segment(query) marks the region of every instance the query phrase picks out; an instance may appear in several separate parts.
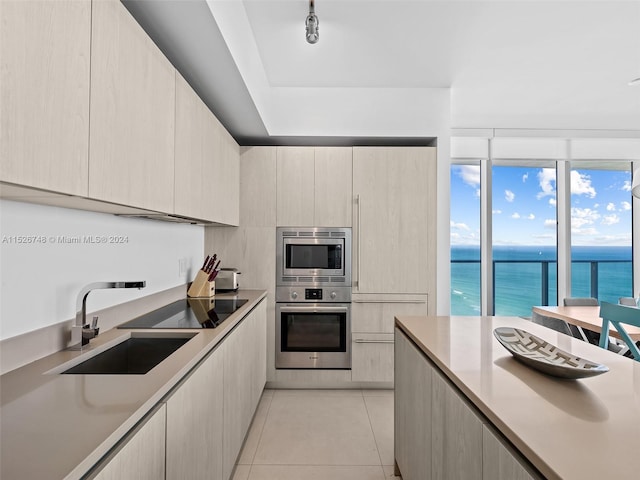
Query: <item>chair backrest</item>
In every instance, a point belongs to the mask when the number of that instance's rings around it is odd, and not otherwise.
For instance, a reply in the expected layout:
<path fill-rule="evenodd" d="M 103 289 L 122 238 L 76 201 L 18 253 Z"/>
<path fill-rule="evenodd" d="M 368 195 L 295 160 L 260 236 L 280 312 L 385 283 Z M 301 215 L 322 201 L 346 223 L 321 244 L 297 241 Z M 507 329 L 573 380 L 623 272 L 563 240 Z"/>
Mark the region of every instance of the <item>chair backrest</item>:
<path fill-rule="evenodd" d="M 600 317 L 603 319 L 602 332 L 608 332 L 610 323 L 618 331 L 633 355 L 635 360 L 640 362 L 640 351 L 633 340 L 629 336 L 622 324 L 632 325 L 640 328 L 640 309 L 629 306 L 612 304 L 607 302 L 602 302 L 600 309 Z M 608 335 L 601 335 L 600 347 L 607 348 L 608 344 Z"/>
<path fill-rule="evenodd" d="M 588 297 L 568 297 L 564 299 L 564 306 L 596 306 L 600 304 L 596 298 Z"/>
<path fill-rule="evenodd" d="M 618 303 L 621 305 L 631 306 L 636 307 L 638 306 L 635 298 L 631 297 L 620 297 Z"/>

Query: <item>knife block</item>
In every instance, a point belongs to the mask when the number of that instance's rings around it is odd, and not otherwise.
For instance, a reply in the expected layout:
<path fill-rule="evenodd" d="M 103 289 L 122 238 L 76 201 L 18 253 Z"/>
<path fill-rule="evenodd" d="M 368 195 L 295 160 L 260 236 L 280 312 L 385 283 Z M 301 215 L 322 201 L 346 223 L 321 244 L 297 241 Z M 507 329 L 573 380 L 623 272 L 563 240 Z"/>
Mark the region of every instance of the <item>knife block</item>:
<path fill-rule="evenodd" d="M 208 277 L 209 275 L 202 270 L 199 270 L 195 278 L 187 292 L 187 296 L 194 298 L 209 298 L 215 296 L 215 281 L 208 281 Z"/>

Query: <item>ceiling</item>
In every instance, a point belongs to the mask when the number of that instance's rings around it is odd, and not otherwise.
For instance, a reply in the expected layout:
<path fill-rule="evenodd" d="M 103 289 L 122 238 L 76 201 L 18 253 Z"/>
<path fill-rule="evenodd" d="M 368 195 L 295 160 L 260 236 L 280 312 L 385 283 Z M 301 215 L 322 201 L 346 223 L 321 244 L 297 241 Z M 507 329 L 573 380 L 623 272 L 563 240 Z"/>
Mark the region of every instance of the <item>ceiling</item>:
<path fill-rule="evenodd" d="M 374 144 L 378 143 L 425 144 L 453 128 L 600 129 L 640 130 L 640 86 L 628 86 L 629 81 L 640 76 L 640 0 L 628 1 L 565 0 L 547 1 L 315 0 L 315 10 L 319 20 L 320 41 L 313 46 L 305 42 L 304 22 L 309 5 L 307 0 L 122 0 L 126 6 L 240 144 Z"/>

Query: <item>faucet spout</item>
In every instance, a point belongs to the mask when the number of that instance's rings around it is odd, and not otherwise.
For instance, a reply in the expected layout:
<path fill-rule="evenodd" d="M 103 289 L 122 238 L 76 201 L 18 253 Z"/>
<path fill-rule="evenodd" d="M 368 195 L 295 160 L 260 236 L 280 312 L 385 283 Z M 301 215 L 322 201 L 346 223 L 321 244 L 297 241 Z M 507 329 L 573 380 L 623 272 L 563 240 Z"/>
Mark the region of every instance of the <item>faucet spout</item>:
<path fill-rule="evenodd" d="M 75 325 L 72 328 L 72 344 L 71 348 L 80 348 L 89 343 L 90 338 L 94 337 L 98 334 L 97 321 L 96 316 L 90 328 L 86 321 L 86 300 L 89 293 L 94 290 L 99 289 L 126 288 L 136 288 L 140 289 L 146 287 L 146 281 L 134 281 L 132 282 L 94 282 L 82 288 L 77 297 Z"/>

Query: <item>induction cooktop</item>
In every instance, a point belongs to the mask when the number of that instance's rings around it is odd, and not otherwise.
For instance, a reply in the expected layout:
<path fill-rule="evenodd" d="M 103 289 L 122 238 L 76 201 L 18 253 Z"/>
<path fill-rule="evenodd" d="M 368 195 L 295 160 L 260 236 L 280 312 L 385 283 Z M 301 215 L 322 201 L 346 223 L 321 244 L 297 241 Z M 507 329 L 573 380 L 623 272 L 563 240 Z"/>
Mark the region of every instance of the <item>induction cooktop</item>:
<path fill-rule="evenodd" d="M 119 326 L 120 329 L 147 329 L 152 328 L 179 329 L 215 328 L 239 308 L 246 303 L 246 299 L 225 298 L 221 299 L 210 298 L 187 298 L 172 303 L 134 319 Z"/>

